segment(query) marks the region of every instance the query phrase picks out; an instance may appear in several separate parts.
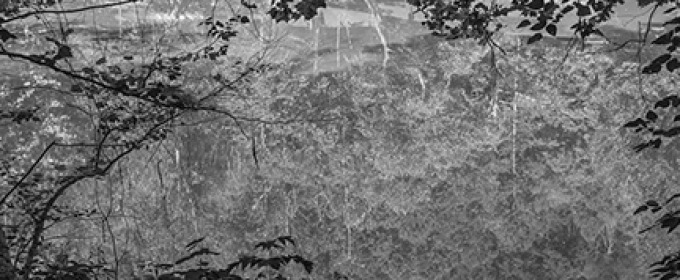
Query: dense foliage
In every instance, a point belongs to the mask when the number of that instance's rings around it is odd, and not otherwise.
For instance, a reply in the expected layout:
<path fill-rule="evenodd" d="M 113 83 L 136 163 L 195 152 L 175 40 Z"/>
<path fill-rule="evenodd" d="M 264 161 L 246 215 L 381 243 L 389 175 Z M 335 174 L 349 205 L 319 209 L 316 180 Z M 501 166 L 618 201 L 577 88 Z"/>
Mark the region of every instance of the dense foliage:
<path fill-rule="evenodd" d="M 408 2 L 426 15 L 426 25 L 447 40 L 426 36 L 387 45 L 379 22 L 371 23 L 382 44 L 383 61 L 353 65 L 341 71 L 310 74 L 303 71 L 320 50 L 309 51 L 296 60 L 284 60 L 265 31 L 277 32 L 276 22 L 317 18 L 324 1 L 243 2 L 227 7 L 182 1 L 165 5 L 130 0 L 118 2 L 0 1 L 0 176 L 2 228 L 0 232 L 0 279 L 9 279 L 309 279 L 642 279 L 653 262 L 652 275 L 666 280 L 678 276 L 678 240 L 651 229 L 660 228 L 672 232 L 680 223 L 671 186 L 677 184 L 677 118 L 675 28 L 652 42 L 668 48 L 650 62 L 599 52 L 572 53 L 538 40 L 544 35 L 532 35 L 528 47 L 497 31 L 497 19 L 519 11 L 526 18 L 519 25 L 555 36 L 563 15 L 576 12 L 580 21 L 572 27 L 581 39 L 601 32 L 596 29 L 620 2 L 576 2 L 514 1 L 507 6 L 470 2 Z M 138 14 L 153 11 L 145 19 L 169 13 L 178 18 L 200 9 L 210 14 L 193 22 L 200 35 L 184 34 L 185 26 L 146 22 Z M 376 2 L 364 1 L 374 17 L 379 14 Z M 635 214 L 648 211 L 662 215 L 657 219 Z M 113 10 L 118 14 L 118 23 L 108 19 Z M 132 26 L 122 22 L 133 15 L 136 21 Z M 653 2 L 654 10 L 671 2 Z M 273 20 L 266 28 L 262 14 Z"/>

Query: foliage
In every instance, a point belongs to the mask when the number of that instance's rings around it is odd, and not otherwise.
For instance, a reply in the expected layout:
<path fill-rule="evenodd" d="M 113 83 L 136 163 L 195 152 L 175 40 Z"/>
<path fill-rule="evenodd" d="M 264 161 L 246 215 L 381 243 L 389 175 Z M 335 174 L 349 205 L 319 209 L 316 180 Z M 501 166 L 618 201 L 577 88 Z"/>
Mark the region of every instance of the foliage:
<path fill-rule="evenodd" d="M 251 122 L 257 119 L 234 115 L 223 98 L 247 88 L 248 80 L 264 68 L 260 60 L 246 61 L 232 57 L 228 51 L 230 42 L 237 34 L 238 26 L 249 22 L 246 16 L 236 14 L 224 19 L 209 17 L 200 24 L 207 27 L 207 38 L 203 45 L 192 51 L 176 52 L 161 41 L 152 46 L 126 45 L 122 39 L 112 48 L 97 49 L 77 35 L 99 37 L 99 30 L 85 30 L 76 32 L 73 17 L 86 12 L 99 13 L 103 10 L 136 5 L 136 0 L 99 4 L 48 2 L 4 1 L 0 9 L 0 55 L 4 71 L 23 66 L 26 71 L 3 79 L 2 95 L 3 106 L 0 110 L 3 135 L 1 185 L 4 190 L 0 205 L 13 233 L 7 237 L 8 252 L 3 252 L 3 258 L 11 259 L 11 270 L 16 270 L 26 279 L 39 272 L 34 264 L 50 244 L 44 238 L 49 229 L 68 220 L 96 217 L 111 228 L 112 205 L 104 212 L 68 204 L 65 199 L 73 188 L 89 184 L 96 185 L 114 171 L 122 172 L 121 166 L 130 155 L 157 147 L 187 123 L 210 115 L 226 117 L 237 128 L 241 122 Z M 226 71 L 212 75 L 210 87 L 196 87 L 198 79 L 191 71 L 205 65 L 206 61 L 223 64 Z M 81 271 L 81 266 L 63 266 L 46 270 L 72 276 Z M 44 33 L 21 34 L 21 26 L 37 26 L 49 31 Z M 4 273 L 10 269 L 8 261 L 2 269 Z"/>
<path fill-rule="evenodd" d="M 189 254 L 179 259 L 172 264 L 163 264 L 151 265 L 158 269 L 166 271 L 158 276 L 158 279 L 224 279 L 235 280 L 258 279 L 274 279 L 278 280 L 295 279 L 304 279 L 297 277 L 293 279 L 289 268 L 298 263 L 307 274 L 312 273 L 315 264 L 300 255 L 291 253 L 285 254 L 288 243 L 295 248 L 295 242 L 291 236 L 281 236 L 274 239 L 260 242 L 254 246 L 254 250 L 255 254 L 240 256 L 238 260 L 228 264 L 225 268 L 217 269 L 207 267 L 211 264 L 204 260 L 203 256 L 218 255 L 220 254 L 212 251 L 205 247 L 198 248 L 199 244 L 204 241 L 204 238 L 199 238 L 191 242 L 185 247 Z M 198 260 L 198 264 L 199 268 L 184 270 L 177 270 L 176 267 L 188 262 L 192 260 Z"/>
<path fill-rule="evenodd" d="M 556 35 L 559 18 L 574 11 L 584 22 L 574 27 L 581 39 L 599 33 L 594 29 L 617 3 L 582 3 L 512 2 L 509 8 L 471 2 L 429 2 L 411 2 L 428 16 L 427 24 L 445 38 L 479 38 L 486 46 L 470 41 L 417 41 L 391 47 L 393 60 L 385 65 L 356 65 L 347 71 L 313 76 L 299 74 L 300 65 L 274 65 L 232 56 L 234 38 L 252 18 L 237 13 L 223 20 L 216 13 L 200 22 L 210 40 L 194 51 L 177 51 L 166 44 L 140 45 L 118 39 L 115 50 L 100 51 L 74 40 L 66 19 L 49 35 L 40 35 L 28 42 L 14 24 L 27 17 L 76 13 L 73 7 L 14 7 L 1 23 L 2 55 L 28 63 L 27 70 L 4 84 L 0 117 L 3 124 L 2 188 L 8 191 L 2 201 L 8 235 L 0 256 L 26 277 L 42 275 L 123 278 L 134 275 L 136 261 L 155 260 L 145 267 L 163 278 L 282 278 L 328 276 L 334 279 L 436 279 L 481 278 L 557 279 L 568 277 L 638 279 L 635 254 L 649 258 L 676 243 L 650 244 L 636 236 L 639 219 L 627 215 L 643 197 L 665 194 L 648 186 L 677 183 L 674 153 L 639 155 L 625 151 L 632 140 L 672 139 L 675 130 L 652 126 L 667 123 L 660 112 L 674 109 L 673 76 L 661 70 L 656 76 L 638 77 L 637 65 L 601 53 L 567 57 L 555 47 L 512 45 L 496 34 L 495 19 L 516 11 L 527 11 L 522 26 Z M 326 4 L 321 1 L 278 1 L 268 13 L 276 22 L 311 18 Z M 644 117 L 625 125 L 650 134 L 629 136 L 619 131 L 621 123 L 636 116 L 636 108 L 657 95 L 664 99 Z M 654 268 L 659 277 L 673 274 L 674 259 L 666 258 Z M 666 215 L 651 227 L 675 229 L 677 217 Z M 210 232 L 214 239 L 197 239 L 182 247 L 180 241 Z M 666 205 L 652 200 L 643 207 L 656 212 Z M 595 15 L 584 15 L 591 5 L 602 5 Z M 85 6 L 84 10 L 114 7 L 127 1 L 104 6 Z M 258 7 L 252 3 L 242 2 L 248 12 Z M 495 48 L 502 48 L 506 55 L 496 58 Z M 668 67 L 671 57 L 657 62 Z M 259 243 L 270 236 L 283 236 Z"/>

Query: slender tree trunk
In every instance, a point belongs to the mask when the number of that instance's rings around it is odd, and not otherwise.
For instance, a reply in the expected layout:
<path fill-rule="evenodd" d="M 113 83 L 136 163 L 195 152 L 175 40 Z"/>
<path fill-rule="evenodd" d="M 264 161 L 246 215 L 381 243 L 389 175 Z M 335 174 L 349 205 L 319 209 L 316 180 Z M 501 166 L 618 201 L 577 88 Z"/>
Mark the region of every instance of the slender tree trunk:
<path fill-rule="evenodd" d="M 380 24 L 382 20 L 380 14 L 375 8 L 371 0 L 364 0 L 368 7 L 372 15 L 373 19 L 372 23 L 378 35 L 382 45 L 384 54 L 383 59 L 383 67 L 386 67 L 387 63 L 389 59 L 389 53 L 390 51 L 386 37 L 383 32 Z"/>

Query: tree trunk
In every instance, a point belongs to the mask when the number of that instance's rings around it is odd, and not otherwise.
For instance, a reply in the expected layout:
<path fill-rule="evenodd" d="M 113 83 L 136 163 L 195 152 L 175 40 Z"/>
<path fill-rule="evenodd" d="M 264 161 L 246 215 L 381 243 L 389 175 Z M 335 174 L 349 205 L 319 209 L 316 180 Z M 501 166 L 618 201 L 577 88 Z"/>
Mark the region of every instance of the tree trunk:
<path fill-rule="evenodd" d="M 379 13 L 375 8 L 371 0 L 364 0 L 368 7 L 372 15 L 373 19 L 372 23 L 380 39 L 383 49 L 384 54 L 383 59 L 383 67 L 386 67 L 387 63 L 389 59 L 389 55 L 390 49 L 389 49 L 387 40 L 384 34 L 380 25 L 381 21 L 382 21 L 381 17 Z"/>

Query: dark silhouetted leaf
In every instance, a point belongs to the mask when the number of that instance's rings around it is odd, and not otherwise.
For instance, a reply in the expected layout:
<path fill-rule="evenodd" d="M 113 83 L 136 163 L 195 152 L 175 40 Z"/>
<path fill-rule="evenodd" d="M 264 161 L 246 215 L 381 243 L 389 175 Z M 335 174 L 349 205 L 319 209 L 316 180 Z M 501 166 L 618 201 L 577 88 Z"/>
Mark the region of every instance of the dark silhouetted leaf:
<path fill-rule="evenodd" d="M 670 271 L 670 268 L 669 268 L 665 266 L 651 270 L 650 271 L 651 274 L 656 274 L 665 273 Z"/>
<path fill-rule="evenodd" d="M 544 1 L 542 0 L 532 0 L 527 6 L 531 9 L 537 10 L 542 8 L 544 5 Z"/>
<path fill-rule="evenodd" d="M 668 44 L 672 42 L 673 33 L 675 32 L 670 31 L 658 37 L 650 43 L 653 44 L 657 44 L 659 45 Z M 669 55 L 670 57 L 670 54 L 666 54 Z"/>
<path fill-rule="evenodd" d="M 530 29 L 530 30 L 535 31 L 541 30 L 546 26 L 547 22 L 544 20 L 542 20 L 532 26 Z"/>
<path fill-rule="evenodd" d="M 575 7 L 577 8 L 577 16 L 582 17 L 587 16 L 591 14 L 591 11 L 589 7 L 585 5 L 579 3 L 575 3 Z"/>
<path fill-rule="evenodd" d="M 646 203 L 647 206 L 654 207 L 658 207 L 659 205 L 657 201 L 652 200 L 648 200 Z"/>
<path fill-rule="evenodd" d="M 54 57 L 54 58 L 52 59 L 57 60 L 68 58 L 72 58 L 73 56 L 72 51 L 70 46 L 64 45 L 59 45 L 59 47 L 57 53 Z"/>
<path fill-rule="evenodd" d="M 675 217 L 671 216 L 666 218 L 661 221 L 661 228 L 666 228 L 668 229 L 668 233 L 670 233 L 676 229 L 680 224 L 680 217 Z"/>
<path fill-rule="evenodd" d="M 517 28 L 523 28 L 531 24 L 531 21 L 530 21 L 526 19 L 522 21 L 518 24 Z"/>
<path fill-rule="evenodd" d="M 637 0 L 638 6 L 640 7 L 644 7 L 651 4 L 655 2 L 655 0 Z"/>
<path fill-rule="evenodd" d="M 527 44 L 532 44 L 542 39 L 543 37 L 544 36 L 540 33 L 535 33 L 534 35 L 530 37 L 527 41 Z"/>
<path fill-rule="evenodd" d="M 283 249 L 283 246 L 279 245 L 277 242 L 277 240 L 272 240 L 268 241 L 260 242 L 255 245 L 255 249 L 261 249 L 269 251 L 274 248 L 279 249 Z"/>
<path fill-rule="evenodd" d="M 652 112 L 651 110 L 647 112 L 645 116 L 646 119 L 653 122 L 654 120 L 655 122 L 658 118 L 658 116 L 653 110 Z"/>
<path fill-rule="evenodd" d="M 646 66 L 642 69 L 642 73 L 645 74 L 654 74 L 660 72 L 662 68 L 662 64 L 651 64 Z"/>
<path fill-rule="evenodd" d="M 106 63 L 107 61 L 106 57 L 102 57 L 96 61 L 95 64 L 97 65 L 101 65 Z"/>
<path fill-rule="evenodd" d="M 639 207 L 634 211 L 634 215 L 635 215 L 648 210 L 650 208 L 646 205 L 643 205 Z"/>
<path fill-rule="evenodd" d="M 669 137 L 674 137 L 680 135 L 680 127 L 674 127 L 672 128 L 667 130 L 664 136 Z"/>
<path fill-rule="evenodd" d="M 666 67 L 669 72 L 673 72 L 678 69 L 680 68 L 680 60 L 679 62 L 677 58 L 673 58 L 666 63 Z"/>
<path fill-rule="evenodd" d="M 561 14 L 566 14 L 572 11 L 575 7 L 572 5 L 568 5 L 564 7 L 560 13 Z"/>
<path fill-rule="evenodd" d="M 556 36 L 557 32 L 557 28 L 554 24 L 550 24 L 545 27 L 547 33 L 553 36 Z"/>
<path fill-rule="evenodd" d="M 657 108 L 667 108 L 671 106 L 671 99 L 668 97 L 666 97 L 661 100 L 657 101 L 654 106 L 655 110 Z"/>
<path fill-rule="evenodd" d="M 640 118 L 638 118 L 625 124 L 624 125 L 623 127 L 627 128 L 640 127 L 640 126 L 645 127 L 647 123 L 646 121 Z"/>
<path fill-rule="evenodd" d="M 668 25 L 679 24 L 680 24 L 680 17 L 676 17 L 672 19 L 665 22 L 664 21 L 664 26 Z M 674 7 L 670 9 L 674 9 L 677 7 Z"/>
<path fill-rule="evenodd" d="M 654 59 L 650 64 L 662 64 L 669 60 L 672 57 L 671 54 L 664 54 Z"/>
<path fill-rule="evenodd" d="M 281 236 L 276 239 L 283 244 L 285 246 L 287 242 L 293 244 L 291 245 L 295 246 L 295 242 L 292 237 L 293 236 Z"/>
<path fill-rule="evenodd" d="M 673 121 L 680 121 L 680 115 L 676 115 L 673 119 Z"/>
<path fill-rule="evenodd" d="M 677 279 L 680 275 L 679 275 L 675 273 L 670 273 L 668 274 L 667 274 L 660 278 L 659 280 L 668 280 Z"/>
<path fill-rule="evenodd" d="M 11 39 L 15 39 L 18 37 L 6 29 L 2 28 L 0 28 L 0 41 L 5 42 Z"/>

